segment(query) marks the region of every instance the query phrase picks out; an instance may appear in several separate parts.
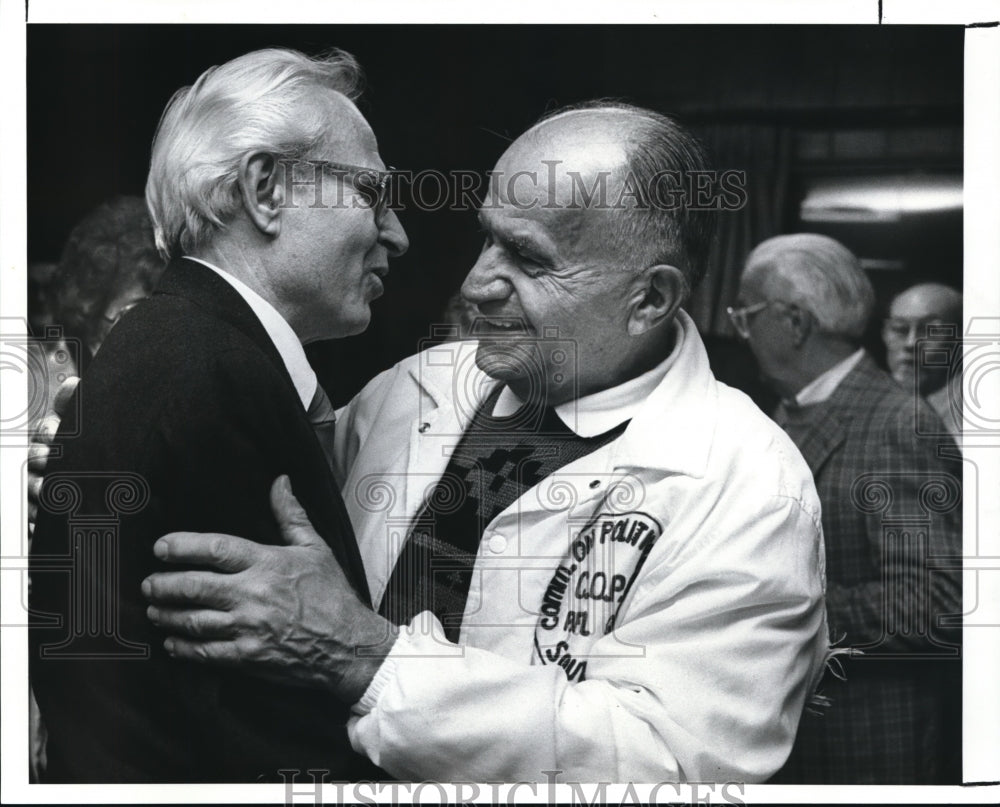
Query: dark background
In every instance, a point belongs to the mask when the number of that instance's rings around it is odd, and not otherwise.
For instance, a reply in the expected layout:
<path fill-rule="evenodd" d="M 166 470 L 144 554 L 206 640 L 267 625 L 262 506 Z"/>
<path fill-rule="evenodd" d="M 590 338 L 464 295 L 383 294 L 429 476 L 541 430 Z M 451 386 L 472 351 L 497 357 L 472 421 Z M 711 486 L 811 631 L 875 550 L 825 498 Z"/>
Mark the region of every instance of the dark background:
<path fill-rule="evenodd" d="M 151 138 L 162 109 L 175 90 L 194 81 L 203 70 L 252 49 L 278 44 L 316 53 L 334 45 L 352 52 L 367 70 L 367 90 L 359 105 L 377 134 L 384 161 L 399 168 L 488 171 L 506 145 L 547 109 L 595 97 L 618 97 L 674 115 L 707 138 L 760 124 L 780 132 L 786 143 L 778 231 L 820 230 L 832 233 L 868 260 L 889 261 L 893 268 L 870 271 L 883 306 L 891 293 L 922 278 L 962 285 L 961 212 L 877 224 L 803 226 L 797 215 L 802 196 L 816 179 L 846 176 L 961 175 L 963 31 L 960 27 L 640 26 L 292 26 L 240 25 L 237 17 L 231 25 L 28 25 L 28 262 L 57 261 L 68 231 L 83 215 L 113 194 L 143 194 Z M 321 376 L 335 401 L 343 401 L 378 370 L 415 351 L 477 255 L 480 245 L 473 212 L 413 210 L 411 206 L 400 215 L 412 242 L 409 253 L 394 263 L 385 296 L 375 303 L 373 324 L 365 334 L 314 350 Z M 753 388 L 753 373 L 724 321 L 724 306 L 733 303 L 731 287 L 722 286 L 698 316 L 720 377 Z"/>

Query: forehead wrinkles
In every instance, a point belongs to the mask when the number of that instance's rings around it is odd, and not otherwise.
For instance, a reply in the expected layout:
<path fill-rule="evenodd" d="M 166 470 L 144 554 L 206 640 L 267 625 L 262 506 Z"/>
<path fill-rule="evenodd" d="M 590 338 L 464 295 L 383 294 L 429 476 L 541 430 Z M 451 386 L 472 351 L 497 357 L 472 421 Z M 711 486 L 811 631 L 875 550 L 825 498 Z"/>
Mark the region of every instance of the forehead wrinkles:
<path fill-rule="evenodd" d="M 515 194 L 517 198 L 517 206 L 508 199 L 497 204 L 494 196 L 491 204 L 484 205 L 480 212 L 481 219 L 486 227 L 513 240 L 525 238 L 561 259 L 573 263 L 591 263 L 617 257 L 613 234 L 614 216 L 621 212 L 614 210 L 552 205 L 544 194 L 534 197 L 531 206 L 525 206 L 526 194 L 518 190 Z"/>
<path fill-rule="evenodd" d="M 503 203 L 524 202 L 529 193 L 544 204 L 566 207 L 579 207 L 586 202 L 591 188 L 600 180 L 609 191 L 616 189 L 627 159 L 626 147 L 621 141 L 608 136 L 601 138 L 544 137 L 533 130 L 514 143 L 501 158 L 494 169 L 496 188 Z"/>
<path fill-rule="evenodd" d="M 322 107 L 326 116 L 325 138 L 329 148 L 348 147 L 359 148 L 363 151 L 376 154 L 378 149 L 375 135 L 367 121 L 351 100 L 335 90 L 324 88 L 320 90 Z M 304 99 L 303 104 L 316 104 L 316 99 Z"/>
<path fill-rule="evenodd" d="M 593 251 L 595 242 L 607 246 L 607 227 L 614 222 L 609 217 L 621 212 L 608 208 L 617 201 L 626 154 L 623 144 L 612 138 L 552 142 L 552 138 L 539 138 L 533 130 L 513 144 L 501 158 L 494 169 L 489 190 L 489 204 L 484 206 L 484 215 L 503 211 L 496 219 L 508 220 L 515 228 L 519 219 L 527 230 L 536 231 L 532 225 L 541 225 L 558 240 L 563 251 L 570 252 L 582 239 L 590 242 L 589 249 Z"/>

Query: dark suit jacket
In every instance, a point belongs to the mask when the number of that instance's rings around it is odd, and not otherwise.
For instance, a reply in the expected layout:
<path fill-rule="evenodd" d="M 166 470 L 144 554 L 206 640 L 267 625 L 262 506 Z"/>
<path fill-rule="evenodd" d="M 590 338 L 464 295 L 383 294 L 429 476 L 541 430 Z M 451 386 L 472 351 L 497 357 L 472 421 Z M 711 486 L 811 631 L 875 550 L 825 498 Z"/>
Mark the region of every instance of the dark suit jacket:
<path fill-rule="evenodd" d="M 56 442 L 64 446 L 63 458 L 51 461 L 31 555 L 33 625 L 30 631 L 31 680 L 48 732 L 48 782 L 225 782 L 282 781 L 281 768 L 301 769 L 324 768 L 333 780 L 372 777 L 370 762 L 352 753 L 344 728 L 349 710 L 326 694 L 268 683 L 233 670 L 171 660 L 162 649 L 163 635 L 147 621 L 139 582 L 151 572 L 170 568 L 156 561 L 150 547 L 161 534 L 180 530 L 230 533 L 273 545 L 283 542 L 269 507 L 268 491 L 275 476 L 288 473 L 296 495 L 366 601 L 368 589 L 351 527 L 325 458 L 281 358 L 253 312 L 227 282 L 194 261 L 178 260 L 168 267 L 154 296 L 124 317 L 106 340 L 78 389 L 79 423 L 65 421 Z"/>
<path fill-rule="evenodd" d="M 832 701 L 820 716 L 805 712 L 789 763 L 772 781 L 791 783 L 958 783 L 960 775 L 961 668 L 956 646 L 961 643 L 957 630 L 941 623 L 942 616 L 961 614 L 961 578 L 957 572 L 929 571 L 939 557 L 961 557 L 961 470 L 955 445 L 928 404 L 899 386 L 866 355 L 825 402 L 790 411 L 784 426 L 812 469 L 821 503 L 827 562 L 827 607 L 831 636 L 838 646 L 862 648 L 866 655 L 843 660 L 846 682 L 827 674 L 822 690 Z"/>

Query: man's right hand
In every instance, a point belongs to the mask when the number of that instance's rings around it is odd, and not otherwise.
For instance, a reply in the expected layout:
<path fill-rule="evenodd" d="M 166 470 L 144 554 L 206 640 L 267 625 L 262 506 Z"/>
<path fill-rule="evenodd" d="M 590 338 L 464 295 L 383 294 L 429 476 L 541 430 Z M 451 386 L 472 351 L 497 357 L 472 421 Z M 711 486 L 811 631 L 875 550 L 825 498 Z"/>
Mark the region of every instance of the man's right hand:
<path fill-rule="evenodd" d="M 80 381 L 80 377 L 70 376 L 60 386 L 53 401 L 53 410 L 36 423 L 29 448 L 27 468 L 28 472 L 27 490 L 28 500 L 28 535 L 32 536 L 37 518 L 40 492 L 50 451 L 50 446 L 58 430 L 62 417 L 66 414 L 69 403 Z"/>
<path fill-rule="evenodd" d="M 361 699 L 394 644 L 399 631 L 359 598 L 327 544 L 316 531 L 293 493 L 287 476 L 279 477 L 271 488 L 271 506 L 286 545 L 265 545 L 230 535 L 178 532 L 161 537 L 153 546 L 158 560 L 188 568 L 182 571 L 159 571 L 144 580 L 141 589 L 151 604 L 146 613 L 152 622 L 168 634 L 164 646 L 172 657 L 203 663 L 236 666 L 283 684 L 327 689 L 349 705 Z"/>

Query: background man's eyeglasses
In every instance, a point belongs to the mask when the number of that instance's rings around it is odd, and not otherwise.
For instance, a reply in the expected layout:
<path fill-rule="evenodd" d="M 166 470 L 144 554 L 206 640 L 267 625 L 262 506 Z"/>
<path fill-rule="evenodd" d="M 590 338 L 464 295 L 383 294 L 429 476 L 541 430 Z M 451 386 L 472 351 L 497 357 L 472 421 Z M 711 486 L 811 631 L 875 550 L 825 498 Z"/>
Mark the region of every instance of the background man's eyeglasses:
<path fill-rule="evenodd" d="M 773 301 L 765 301 L 763 302 L 739 308 L 727 307 L 726 311 L 737 333 L 742 339 L 749 339 L 749 317 L 754 314 L 758 313 L 771 305 Z"/>

